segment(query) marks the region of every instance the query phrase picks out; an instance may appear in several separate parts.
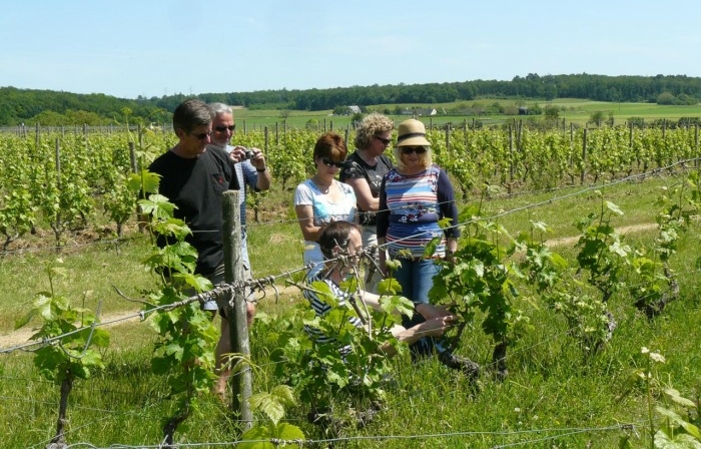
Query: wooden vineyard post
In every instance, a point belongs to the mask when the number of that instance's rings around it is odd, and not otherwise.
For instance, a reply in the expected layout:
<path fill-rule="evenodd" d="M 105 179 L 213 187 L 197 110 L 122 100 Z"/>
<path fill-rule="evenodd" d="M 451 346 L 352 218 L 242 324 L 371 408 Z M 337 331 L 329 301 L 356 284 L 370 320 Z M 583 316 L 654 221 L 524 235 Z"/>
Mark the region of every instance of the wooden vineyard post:
<path fill-rule="evenodd" d="M 584 128 L 583 132 L 582 153 L 582 168 L 581 172 L 580 179 L 581 184 L 584 184 L 586 173 L 587 146 L 587 135 L 588 129 Z"/>
<path fill-rule="evenodd" d="M 230 190 L 225 192 L 222 205 L 224 254 L 225 266 L 225 280 L 228 284 L 244 279 L 244 269 L 242 260 L 241 247 L 242 241 L 241 237 L 239 191 Z M 233 352 L 241 355 L 245 358 L 250 358 L 250 344 L 248 332 L 246 300 L 242 291 L 238 290 L 234 292 L 234 303 L 228 314 L 231 346 Z M 249 402 L 252 392 L 251 371 L 249 367 L 238 370 L 234 368 L 232 380 L 232 410 L 240 413 L 239 418 L 244 424 L 244 430 L 250 429 L 253 424 L 253 417 Z"/>
<path fill-rule="evenodd" d="M 514 177 L 514 159 L 513 136 L 513 128 L 510 123 L 508 129 L 509 135 L 508 139 L 509 143 L 509 155 L 510 169 L 509 167 L 510 182 L 513 183 Z"/>
<path fill-rule="evenodd" d="M 699 125 L 698 123 L 694 123 L 694 149 L 695 147 L 694 155 L 695 153 L 694 162 L 695 160 L 694 164 L 697 168 L 699 165 Z"/>
<path fill-rule="evenodd" d="M 138 171 L 135 152 L 135 146 L 134 142 L 129 142 L 130 161 L 132 170 L 133 173 L 137 173 Z"/>
<path fill-rule="evenodd" d="M 269 146 L 269 133 L 268 128 L 269 127 L 265 126 L 264 131 L 264 154 L 267 155 Z"/>
<path fill-rule="evenodd" d="M 446 125 L 445 133 L 446 151 L 449 155 L 450 151 L 450 141 L 451 129 L 450 125 Z"/>

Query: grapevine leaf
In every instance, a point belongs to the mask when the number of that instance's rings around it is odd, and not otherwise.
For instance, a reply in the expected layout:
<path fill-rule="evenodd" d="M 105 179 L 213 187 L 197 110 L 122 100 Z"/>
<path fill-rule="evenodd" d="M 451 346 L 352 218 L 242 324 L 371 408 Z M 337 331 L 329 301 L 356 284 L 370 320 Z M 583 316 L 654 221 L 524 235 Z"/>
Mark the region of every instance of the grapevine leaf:
<path fill-rule="evenodd" d="M 624 212 L 615 204 L 609 201 L 605 201 L 607 209 L 611 211 L 613 213 L 620 216 L 624 215 Z"/>
<path fill-rule="evenodd" d="M 106 347 L 109 345 L 110 339 L 109 333 L 103 329 L 94 329 L 93 333 L 92 340 L 91 339 L 92 344 L 98 347 Z"/>
<path fill-rule="evenodd" d="M 250 399 L 250 404 L 252 409 L 261 411 L 263 413 L 276 425 L 284 416 L 285 412 L 284 405 L 274 396 L 269 393 L 266 392 L 253 395 Z"/>
<path fill-rule="evenodd" d="M 269 441 L 263 441 L 272 439 L 273 433 L 269 427 L 263 426 L 255 426 L 243 433 L 241 437 L 242 441 L 237 444 L 237 447 L 244 449 L 276 449 L 276 445 Z"/>
<path fill-rule="evenodd" d="M 439 243 L 441 242 L 441 238 L 437 237 L 434 237 L 426 246 L 424 249 L 423 253 L 423 257 L 425 258 L 429 258 L 433 256 Z"/>
<path fill-rule="evenodd" d="M 686 398 L 682 397 L 679 391 L 673 388 L 667 388 L 664 392 L 670 399 L 676 403 L 688 408 L 695 408 L 696 404 L 692 401 Z"/>
<path fill-rule="evenodd" d="M 395 278 L 390 277 L 384 279 L 378 283 L 378 287 L 377 288 L 379 293 L 384 294 L 394 295 L 398 294 L 402 292 L 401 286 Z"/>
<path fill-rule="evenodd" d="M 272 389 L 271 394 L 272 395 L 278 398 L 281 403 L 287 406 L 292 406 L 296 405 L 296 401 L 294 395 L 293 389 L 287 385 L 278 385 Z"/>

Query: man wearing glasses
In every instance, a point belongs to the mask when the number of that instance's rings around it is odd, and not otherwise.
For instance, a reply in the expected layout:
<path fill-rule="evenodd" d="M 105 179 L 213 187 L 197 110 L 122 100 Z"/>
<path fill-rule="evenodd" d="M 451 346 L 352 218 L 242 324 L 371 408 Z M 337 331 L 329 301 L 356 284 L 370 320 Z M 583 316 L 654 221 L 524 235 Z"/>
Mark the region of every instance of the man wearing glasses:
<path fill-rule="evenodd" d="M 241 192 L 239 196 L 242 237 L 241 253 L 244 267 L 244 280 L 252 277 L 250 261 L 247 246 L 246 211 L 246 192 L 248 188 L 258 192 L 268 190 L 272 180 L 270 172 L 267 168 L 264 154 L 257 148 L 248 149 L 242 146 L 231 146 L 230 142 L 235 130 L 235 125 L 232 107 L 222 103 L 212 103 L 212 107 L 215 115 L 212 124 L 212 132 L 210 148 L 224 151 L 232 157 L 234 161 L 239 161 L 234 167 L 239 186 L 241 186 Z M 231 352 L 229 336 L 228 320 L 222 318 L 222 336 L 217 349 L 217 368 L 219 376 L 215 389 L 216 393 L 224 397 L 228 379 L 231 374 L 231 370 L 221 365 L 219 355 Z M 249 326 L 251 323 L 254 309 L 249 308 Z"/>
<path fill-rule="evenodd" d="M 224 281 L 223 223 L 222 212 L 222 194 L 227 190 L 240 190 L 240 184 L 236 172 L 237 154 L 229 155 L 222 148 L 210 146 L 212 138 L 212 122 L 215 117 L 215 113 L 211 106 L 197 99 L 183 101 L 176 109 L 173 116 L 173 126 L 178 142 L 174 147 L 154 160 L 149 167 L 149 171 L 160 175 L 159 193 L 168 198 L 170 202 L 176 205 L 174 216 L 184 221 L 193 232 L 185 239 L 197 249 L 198 255 L 195 272 L 208 278 L 214 286 Z M 220 348 L 229 348 L 228 320 L 222 319 L 222 332 L 216 355 L 218 363 L 221 355 Z M 221 298 L 218 303 L 214 301 L 203 304 L 203 309 L 211 311 L 214 316 L 218 310 L 226 310 L 228 306 L 226 299 Z M 255 306 L 248 302 L 248 316 L 250 322 L 255 312 Z M 159 240 L 159 245 L 163 245 L 166 241 Z"/>

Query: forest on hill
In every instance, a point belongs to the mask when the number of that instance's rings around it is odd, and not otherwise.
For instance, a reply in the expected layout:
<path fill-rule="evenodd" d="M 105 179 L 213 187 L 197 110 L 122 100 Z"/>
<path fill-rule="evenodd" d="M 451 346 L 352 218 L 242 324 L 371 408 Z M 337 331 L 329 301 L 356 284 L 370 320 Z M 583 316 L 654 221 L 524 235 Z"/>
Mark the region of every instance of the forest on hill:
<path fill-rule="evenodd" d="M 525 77 L 517 76 L 508 81 L 490 80 L 476 80 L 460 82 L 440 83 L 358 86 L 323 89 L 291 90 L 284 89 L 247 92 L 206 93 L 195 96 L 207 102 L 220 102 L 252 109 L 267 109 L 321 111 L 349 105 L 367 106 L 381 104 L 435 104 L 484 98 L 549 101 L 558 98 L 572 98 L 611 102 L 645 102 L 663 104 L 697 104 L 701 99 L 701 78 L 682 75 L 632 76 L 613 76 L 582 74 L 540 76 L 532 72 Z M 31 125 L 38 122 L 44 125 L 99 125 L 169 121 L 173 111 L 179 103 L 193 95 L 178 94 L 147 98 L 140 96 L 135 99 L 124 99 L 98 93 L 80 94 L 59 91 L 23 89 L 12 87 L 0 87 L 0 126 Z"/>

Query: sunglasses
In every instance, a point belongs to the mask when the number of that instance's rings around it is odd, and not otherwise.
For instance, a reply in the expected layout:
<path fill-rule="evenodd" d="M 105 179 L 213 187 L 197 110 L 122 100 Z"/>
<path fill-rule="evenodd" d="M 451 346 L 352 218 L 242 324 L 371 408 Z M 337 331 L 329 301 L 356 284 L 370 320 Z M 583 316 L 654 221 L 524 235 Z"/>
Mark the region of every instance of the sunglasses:
<path fill-rule="evenodd" d="M 208 131 L 210 132 L 201 133 L 197 134 L 189 133 L 188 134 L 193 136 L 200 140 L 204 140 L 208 137 L 211 137 L 212 133 L 212 131 Z"/>
<path fill-rule="evenodd" d="M 418 155 L 420 155 L 426 153 L 427 149 L 421 146 L 417 146 L 415 147 L 401 147 L 400 149 L 402 153 L 402 154 L 407 155 L 414 153 Z"/>
<path fill-rule="evenodd" d="M 336 162 L 331 160 L 331 159 L 324 157 L 320 160 L 328 167 L 334 167 L 341 168 L 345 165 L 345 161 L 340 161 Z"/>
<path fill-rule="evenodd" d="M 227 130 L 231 131 L 233 133 L 235 130 L 236 126 L 234 123 L 233 125 L 227 126 L 219 125 L 221 126 L 216 126 L 214 129 L 218 132 L 224 132 Z"/>
<path fill-rule="evenodd" d="M 374 136 L 374 138 L 378 140 L 384 144 L 384 145 L 388 145 L 391 143 L 391 139 L 386 139 L 378 136 Z"/>

